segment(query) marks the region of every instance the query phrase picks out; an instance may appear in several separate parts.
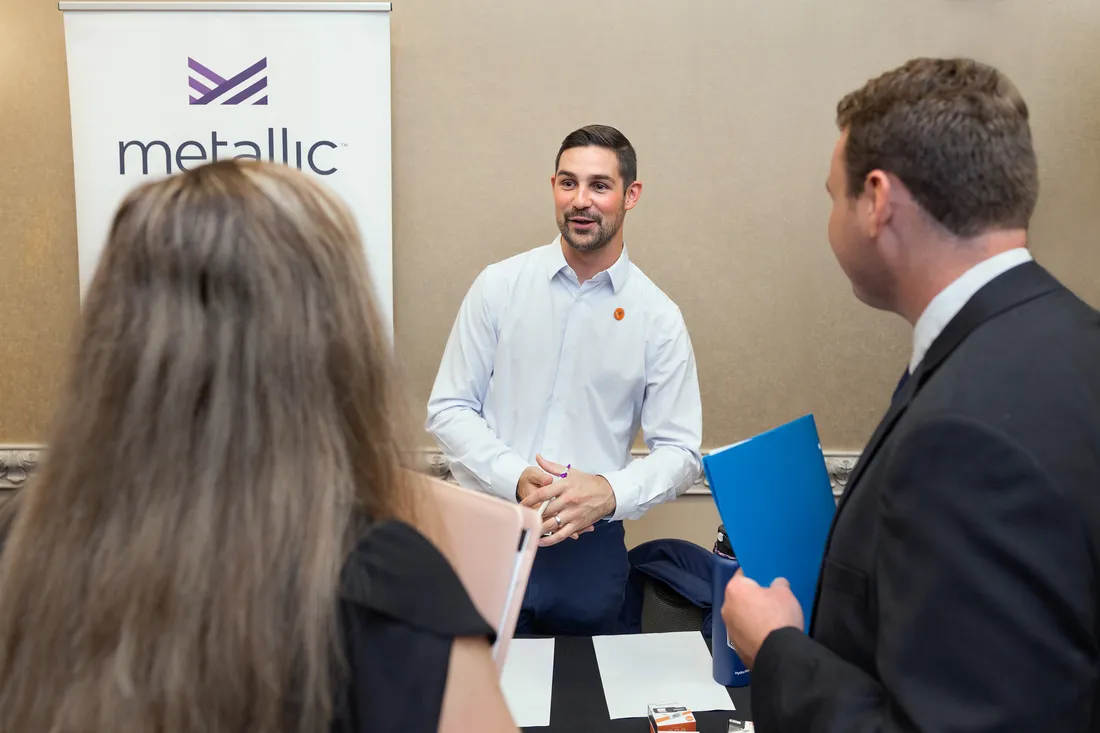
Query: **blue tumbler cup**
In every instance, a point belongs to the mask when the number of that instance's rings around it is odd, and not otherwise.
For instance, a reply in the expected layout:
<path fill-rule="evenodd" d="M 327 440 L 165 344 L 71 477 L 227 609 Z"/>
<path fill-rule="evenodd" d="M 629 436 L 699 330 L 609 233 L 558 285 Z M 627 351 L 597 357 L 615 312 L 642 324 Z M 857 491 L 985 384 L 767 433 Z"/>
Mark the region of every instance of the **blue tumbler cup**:
<path fill-rule="evenodd" d="M 750 683 L 750 673 L 738 656 L 728 636 L 721 613 L 726 587 L 740 566 L 737 561 L 714 555 L 714 564 L 712 598 L 712 674 L 715 681 L 726 687 L 743 687 Z"/>

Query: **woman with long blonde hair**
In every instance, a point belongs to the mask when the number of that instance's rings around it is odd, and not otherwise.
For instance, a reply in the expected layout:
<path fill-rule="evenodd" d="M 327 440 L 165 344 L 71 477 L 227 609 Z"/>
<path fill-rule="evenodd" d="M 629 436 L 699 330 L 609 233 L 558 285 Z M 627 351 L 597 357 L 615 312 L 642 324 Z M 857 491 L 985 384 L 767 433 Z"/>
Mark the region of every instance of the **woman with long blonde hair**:
<path fill-rule="evenodd" d="M 415 514 L 400 462 L 401 422 L 388 341 L 371 294 L 372 288 L 356 227 L 343 204 L 312 178 L 282 165 L 235 161 L 215 163 L 143 185 L 120 205 L 83 310 L 73 361 L 39 476 L 11 503 L 0 565 L 0 733 L 296 733 L 456 730 L 475 721 L 478 731 L 513 730 L 489 654 L 491 632 L 440 553 L 406 521 Z"/>

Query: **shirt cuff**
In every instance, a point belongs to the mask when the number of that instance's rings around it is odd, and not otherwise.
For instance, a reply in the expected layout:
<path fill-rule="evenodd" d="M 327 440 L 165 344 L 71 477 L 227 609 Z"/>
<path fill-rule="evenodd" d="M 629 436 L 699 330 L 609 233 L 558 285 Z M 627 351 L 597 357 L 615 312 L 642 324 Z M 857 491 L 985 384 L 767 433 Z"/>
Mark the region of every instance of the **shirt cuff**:
<path fill-rule="evenodd" d="M 513 502 L 517 500 L 516 494 L 519 478 L 529 465 L 519 455 L 509 452 L 500 456 L 493 464 L 491 480 L 491 488 L 494 494 Z"/>
<path fill-rule="evenodd" d="M 611 521 L 618 521 L 637 518 L 638 498 L 640 491 L 637 481 L 630 476 L 627 469 L 600 474 L 610 484 L 616 500 L 616 509 L 610 517 L 603 518 Z"/>

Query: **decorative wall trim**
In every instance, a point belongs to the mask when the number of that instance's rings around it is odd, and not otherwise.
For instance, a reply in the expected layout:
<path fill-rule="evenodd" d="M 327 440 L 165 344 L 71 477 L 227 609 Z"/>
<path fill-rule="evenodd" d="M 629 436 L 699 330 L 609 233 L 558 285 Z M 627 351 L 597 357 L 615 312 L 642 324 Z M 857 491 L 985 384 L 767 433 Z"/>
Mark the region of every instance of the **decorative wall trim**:
<path fill-rule="evenodd" d="M 834 496 L 838 498 L 843 492 L 859 457 L 859 453 L 826 452 L 825 458 Z M 453 482 L 454 479 L 450 472 L 449 463 L 440 451 L 426 450 L 423 454 L 430 474 L 436 477 Z M 710 495 L 710 489 L 703 475 L 685 493 L 689 495 Z M 632 455 L 636 458 L 644 457 L 649 452 L 644 450 L 633 450 Z"/>
<path fill-rule="evenodd" d="M 17 489 L 24 485 L 37 466 L 44 448 L 43 446 L 0 446 L 0 491 L 8 491 Z M 843 493 L 850 475 L 859 457 L 858 453 L 826 452 L 826 463 L 834 495 L 838 497 Z M 424 457 L 428 472 L 435 477 L 453 481 L 448 462 L 439 450 L 426 450 L 421 452 Z M 686 493 L 694 495 L 708 495 L 710 491 L 704 477 L 700 478 Z M 638 458 L 646 456 L 647 450 L 636 451 L 632 454 Z"/>
<path fill-rule="evenodd" d="M 9 491 L 22 487 L 38 465 L 40 454 L 42 450 L 41 446 L 0 446 L 0 491 Z"/>

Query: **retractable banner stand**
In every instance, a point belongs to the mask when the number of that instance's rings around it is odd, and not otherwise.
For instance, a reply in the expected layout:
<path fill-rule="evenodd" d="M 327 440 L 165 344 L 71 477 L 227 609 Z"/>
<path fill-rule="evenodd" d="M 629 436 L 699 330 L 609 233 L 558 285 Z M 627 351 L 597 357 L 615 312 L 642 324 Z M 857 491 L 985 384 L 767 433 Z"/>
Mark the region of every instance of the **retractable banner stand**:
<path fill-rule="evenodd" d="M 187 170 L 207 162 L 232 158 L 260 159 L 292 166 L 321 179 L 349 204 L 361 231 L 380 306 L 392 333 L 391 107 L 390 96 L 390 2 L 60 2 L 64 15 L 75 175 L 80 284 L 82 299 L 94 272 L 114 213 L 123 196 L 143 181 Z"/>

